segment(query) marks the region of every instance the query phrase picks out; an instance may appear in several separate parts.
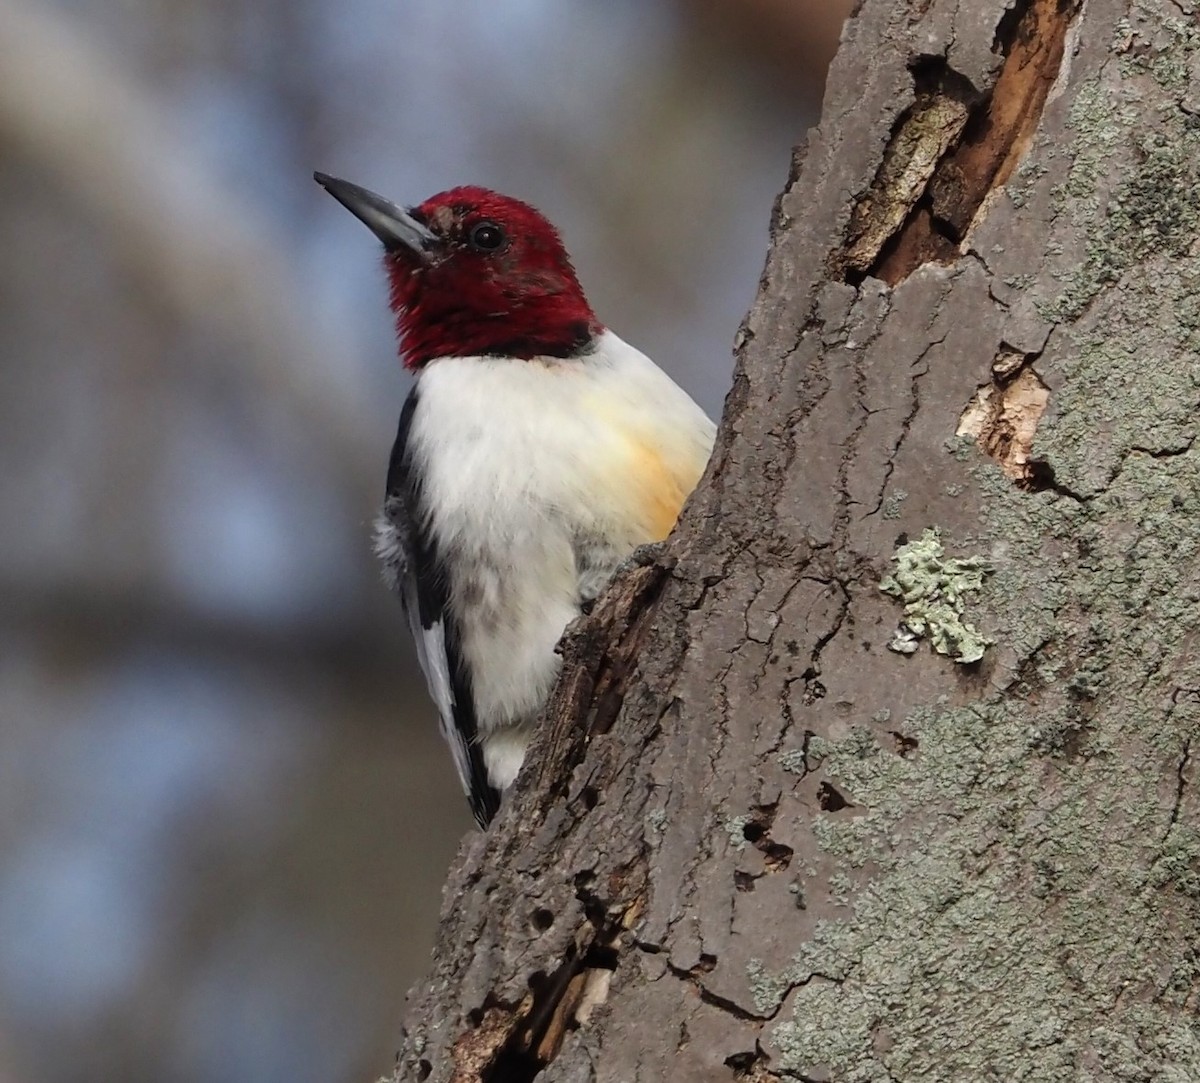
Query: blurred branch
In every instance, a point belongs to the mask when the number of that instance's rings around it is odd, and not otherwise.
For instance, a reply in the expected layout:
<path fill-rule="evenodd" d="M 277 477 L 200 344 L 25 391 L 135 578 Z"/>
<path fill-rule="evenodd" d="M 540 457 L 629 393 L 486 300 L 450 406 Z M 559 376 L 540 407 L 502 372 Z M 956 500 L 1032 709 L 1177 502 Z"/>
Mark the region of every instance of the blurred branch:
<path fill-rule="evenodd" d="M 333 469 L 349 475 L 356 489 L 377 472 L 374 457 L 361 439 L 366 407 L 342 378 L 337 346 L 327 340 L 296 299 L 302 294 L 283 254 L 248 201 L 222 184 L 132 76 L 106 55 L 65 16 L 21 0 L 0 0 L 0 142 L 44 171 L 111 233 L 114 248 L 146 294 L 183 322 L 209 330 L 229 348 L 204 358 L 240 383 L 250 382 L 266 416 L 298 415 L 308 423 L 306 437 Z"/>
<path fill-rule="evenodd" d="M 37 638 L 66 649 L 71 657 L 91 659 L 97 654 L 127 651 L 141 637 L 163 648 L 253 662 L 255 666 L 295 675 L 298 666 L 309 672 L 340 673 L 339 679 L 356 685 L 382 682 L 393 690 L 408 684 L 416 691 L 415 702 L 423 705 L 414 657 L 398 620 L 393 633 L 382 632 L 376 606 L 355 606 L 343 620 L 331 619 L 326 612 L 315 613 L 311 621 L 295 618 L 283 624 L 220 612 L 204 614 L 189 600 L 174 597 L 166 588 L 132 592 L 124 587 L 90 583 L 83 591 L 75 583 L 29 584 L 0 580 L 0 594 L 5 600 L 3 625 L 28 628 Z"/>

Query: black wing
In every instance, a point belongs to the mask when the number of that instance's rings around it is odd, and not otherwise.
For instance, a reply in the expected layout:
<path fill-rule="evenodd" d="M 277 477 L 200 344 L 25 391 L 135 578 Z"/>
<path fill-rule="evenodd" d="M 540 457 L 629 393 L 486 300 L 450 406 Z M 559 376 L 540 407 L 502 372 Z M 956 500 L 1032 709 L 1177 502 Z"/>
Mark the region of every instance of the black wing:
<path fill-rule="evenodd" d="M 485 828 L 497 811 L 501 794 L 489 782 L 478 740 L 478 729 L 469 674 L 461 656 L 459 629 L 448 604 L 449 589 L 448 568 L 440 557 L 423 507 L 420 483 L 410 468 L 409 433 L 419 397 L 415 387 L 404 403 L 387 475 L 387 492 L 377 545 L 388 578 L 402 598 L 428 687 L 439 713 L 440 729 L 449 746 L 458 773 L 477 821 Z"/>

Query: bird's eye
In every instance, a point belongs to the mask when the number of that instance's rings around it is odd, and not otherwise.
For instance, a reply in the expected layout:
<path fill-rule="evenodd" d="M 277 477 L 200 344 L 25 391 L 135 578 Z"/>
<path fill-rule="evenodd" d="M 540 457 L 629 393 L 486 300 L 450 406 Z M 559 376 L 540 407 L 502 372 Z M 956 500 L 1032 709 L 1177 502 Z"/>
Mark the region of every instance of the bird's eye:
<path fill-rule="evenodd" d="M 485 221 L 474 226 L 469 232 L 469 241 L 472 247 L 480 251 L 489 252 L 497 250 L 504 244 L 505 236 L 500 226 L 490 221 Z"/>

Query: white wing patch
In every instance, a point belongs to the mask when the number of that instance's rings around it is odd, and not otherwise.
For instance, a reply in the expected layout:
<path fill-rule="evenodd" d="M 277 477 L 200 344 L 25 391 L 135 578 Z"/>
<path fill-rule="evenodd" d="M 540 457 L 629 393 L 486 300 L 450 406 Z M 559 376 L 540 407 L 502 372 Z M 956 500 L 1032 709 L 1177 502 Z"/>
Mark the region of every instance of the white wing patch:
<path fill-rule="evenodd" d="M 405 601 L 419 660 L 431 695 L 438 710 L 440 730 L 450 749 L 454 764 L 464 791 L 469 795 L 473 794 L 474 785 L 472 777 L 471 754 L 466 738 L 454 720 L 454 696 L 449 673 L 449 664 L 446 649 L 444 621 L 439 619 L 428 629 L 422 628 L 416 616 L 415 596 L 412 603 Z"/>
<path fill-rule="evenodd" d="M 465 792 L 470 796 L 473 792 L 471 754 L 466 737 L 455 722 L 455 700 L 446 641 L 446 627 L 444 619 L 437 619 L 426 629 L 421 622 L 414 571 L 409 560 L 406 539 L 386 507 L 375 523 L 375 550 L 382 563 L 385 582 L 400 595 L 410 627 L 419 662 L 439 715 L 439 728 L 450 749 L 455 767 Z"/>

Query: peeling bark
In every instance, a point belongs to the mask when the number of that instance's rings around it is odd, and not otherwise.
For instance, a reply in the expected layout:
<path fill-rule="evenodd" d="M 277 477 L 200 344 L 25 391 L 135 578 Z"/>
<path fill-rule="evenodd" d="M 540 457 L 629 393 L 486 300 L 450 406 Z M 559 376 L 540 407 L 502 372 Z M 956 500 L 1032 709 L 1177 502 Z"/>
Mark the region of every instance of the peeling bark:
<path fill-rule="evenodd" d="M 998 462 L 1006 476 L 1028 487 L 1036 487 L 1038 480 L 1037 464 L 1031 461 L 1031 453 L 1039 422 L 1049 402 L 1049 390 L 1030 364 L 1033 358 L 1015 351 L 1002 349 L 992 366 L 993 381 L 980 387 L 959 420 L 955 435 L 973 437 L 983 452 Z"/>
<path fill-rule="evenodd" d="M 564 641 L 564 673 L 530 762 L 490 833 L 470 837 L 448 883 L 431 977 L 414 991 L 395 1079 L 474 1081 L 575 1080 L 1200 1080 L 1200 808 L 1192 749 L 1200 718 L 1200 450 L 1194 449 L 1200 393 L 1200 110 L 1193 85 L 1200 44 L 1190 0 L 913 0 L 863 0 L 831 72 L 823 114 L 778 201 L 761 291 L 739 337 L 738 364 L 712 464 L 668 546 L 633 563 Z M 989 644 L 976 661 L 917 642 L 911 653 L 888 650 L 912 598 L 948 603 Z M 921 538 L 937 541 L 934 582 L 883 592 L 884 577 Z"/>

